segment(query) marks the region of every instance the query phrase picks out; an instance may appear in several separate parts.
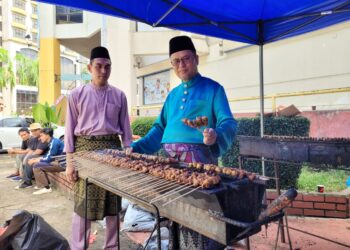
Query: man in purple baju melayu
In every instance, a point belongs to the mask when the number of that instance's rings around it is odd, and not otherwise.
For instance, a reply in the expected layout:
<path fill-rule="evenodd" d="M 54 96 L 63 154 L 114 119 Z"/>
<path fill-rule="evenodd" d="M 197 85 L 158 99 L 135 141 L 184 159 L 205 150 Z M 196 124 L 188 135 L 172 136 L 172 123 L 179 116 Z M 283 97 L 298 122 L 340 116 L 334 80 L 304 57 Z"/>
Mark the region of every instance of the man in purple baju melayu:
<path fill-rule="evenodd" d="M 74 183 L 74 211 L 72 223 L 72 237 L 70 246 L 72 250 L 79 250 L 84 248 L 84 210 L 85 192 L 88 192 L 88 209 L 87 213 L 88 223 L 88 236 L 90 232 L 91 221 L 106 218 L 106 235 L 103 249 L 117 249 L 117 236 L 116 232 L 117 224 L 116 214 L 117 208 L 117 197 L 113 194 L 105 190 L 94 185 L 89 185 L 85 191 L 84 181 L 78 177 L 71 160 L 72 153 L 85 150 L 98 150 L 106 148 L 112 148 L 116 149 L 130 146 L 132 136 L 129 119 L 126 96 L 122 91 L 110 85 L 108 81 L 111 71 L 111 62 L 108 50 L 103 47 L 97 47 L 92 49 L 88 69 L 92 77 L 91 83 L 77 88 L 72 91 L 68 99 L 66 120 L 65 127 L 65 151 L 67 154 L 67 160 L 66 175 L 68 180 Z"/>

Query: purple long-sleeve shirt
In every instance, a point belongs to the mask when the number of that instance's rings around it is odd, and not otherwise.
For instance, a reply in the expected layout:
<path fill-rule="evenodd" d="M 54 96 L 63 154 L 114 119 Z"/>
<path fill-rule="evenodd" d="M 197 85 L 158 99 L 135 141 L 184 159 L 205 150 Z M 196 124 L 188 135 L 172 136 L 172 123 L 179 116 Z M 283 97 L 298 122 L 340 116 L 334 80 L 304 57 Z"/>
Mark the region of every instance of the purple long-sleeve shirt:
<path fill-rule="evenodd" d="M 125 94 L 120 90 L 115 87 L 108 84 L 105 86 L 98 88 L 91 83 L 79 87 L 73 90 L 68 98 L 66 119 L 65 124 L 65 152 L 70 153 L 75 152 L 74 141 L 74 136 L 87 135 L 108 135 L 117 134 L 121 135 L 122 140 L 124 147 L 130 145 L 132 136 L 128 112 L 127 100 Z"/>

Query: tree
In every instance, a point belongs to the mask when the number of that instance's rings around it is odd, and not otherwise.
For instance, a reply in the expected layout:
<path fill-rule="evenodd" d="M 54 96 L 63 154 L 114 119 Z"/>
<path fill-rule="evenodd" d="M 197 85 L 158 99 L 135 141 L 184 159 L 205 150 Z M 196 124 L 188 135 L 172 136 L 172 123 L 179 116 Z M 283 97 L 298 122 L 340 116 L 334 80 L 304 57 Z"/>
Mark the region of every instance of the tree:
<path fill-rule="evenodd" d="M 13 70 L 13 66 L 12 62 L 9 57 L 9 54 L 7 50 L 3 48 L 0 48 L 0 61 L 1 65 L 0 70 L 0 87 L 3 88 L 8 87 L 8 86 L 12 89 L 15 85 L 15 75 Z"/>
<path fill-rule="evenodd" d="M 22 54 L 17 53 L 15 59 L 16 57 L 16 66 L 17 70 L 18 84 L 22 85 L 33 86 L 38 86 L 39 76 L 39 63 L 37 59 L 35 60 L 29 58 Z"/>

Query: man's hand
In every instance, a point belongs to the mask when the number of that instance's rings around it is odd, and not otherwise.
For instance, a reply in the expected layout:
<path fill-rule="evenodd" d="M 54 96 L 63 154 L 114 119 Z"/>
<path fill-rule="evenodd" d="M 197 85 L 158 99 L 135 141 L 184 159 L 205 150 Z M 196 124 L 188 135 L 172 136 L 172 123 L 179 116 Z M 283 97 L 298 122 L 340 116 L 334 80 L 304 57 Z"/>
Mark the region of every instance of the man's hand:
<path fill-rule="evenodd" d="M 14 154 L 15 153 L 15 149 L 11 148 L 9 149 L 7 149 L 8 154 Z"/>
<path fill-rule="evenodd" d="M 217 137 L 216 131 L 212 128 L 205 128 L 203 132 L 203 142 L 204 144 L 209 146 L 213 145 L 216 141 Z"/>
<path fill-rule="evenodd" d="M 133 151 L 133 148 L 131 147 L 125 147 L 125 153 L 126 155 L 130 155 Z"/>
<path fill-rule="evenodd" d="M 66 167 L 65 174 L 66 172 L 66 177 L 69 182 L 76 182 L 78 179 L 78 175 L 77 171 L 76 171 L 73 163 L 72 154 L 67 154 L 66 159 L 67 164 Z"/>
<path fill-rule="evenodd" d="M 33 159 L 29 159 L 28 162 L 28 163 L 30 166 L 41 161 L 39 160 L 42 158 L 31 158 Z"/>

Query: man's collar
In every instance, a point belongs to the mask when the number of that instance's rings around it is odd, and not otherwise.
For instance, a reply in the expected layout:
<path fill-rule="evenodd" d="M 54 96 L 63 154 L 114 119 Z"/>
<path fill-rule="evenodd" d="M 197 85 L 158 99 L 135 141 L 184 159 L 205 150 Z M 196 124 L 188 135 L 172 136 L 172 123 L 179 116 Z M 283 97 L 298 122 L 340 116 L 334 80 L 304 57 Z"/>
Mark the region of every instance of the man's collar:
<path fill-rule="evenodd" d="M 90 86 L 95 90 L 106 90 L 107 89 L 109 85 L 108 82 L 104 85 L 102 86 L 97 86 L 91 82 L 90 81 Z"/>
<path fill-rule="evenodd" d="M 187 85 L 187 87 L 191 87 L 195 85 L 201 77 L 201 76 L 198 72 L 192 79 L 186 82 L 184 81 L 183 80 L 182 85 Z"/>

